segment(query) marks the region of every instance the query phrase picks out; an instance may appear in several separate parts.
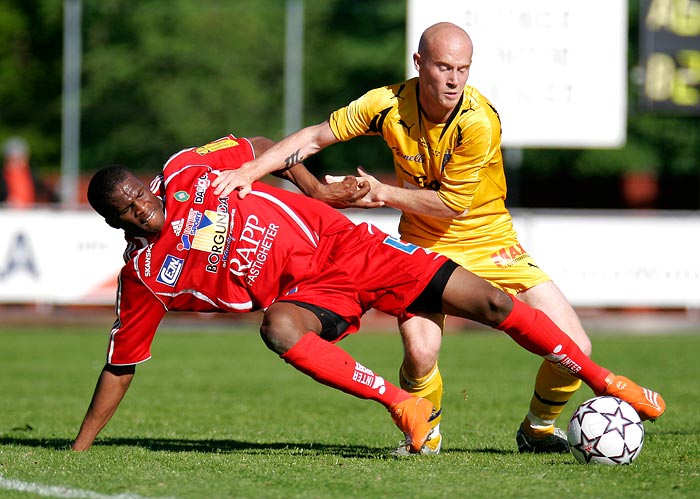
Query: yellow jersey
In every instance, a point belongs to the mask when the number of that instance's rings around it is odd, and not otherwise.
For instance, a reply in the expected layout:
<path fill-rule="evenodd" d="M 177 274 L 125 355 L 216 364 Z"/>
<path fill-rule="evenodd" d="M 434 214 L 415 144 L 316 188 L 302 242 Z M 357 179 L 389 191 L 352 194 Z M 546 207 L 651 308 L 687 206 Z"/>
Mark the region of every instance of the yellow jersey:
<path fill-rule="evenodd" d="M 448 243 L 457 241 L 490 239 L 502 231 L 512 231 L 512 220 L 505 206 L 506 185 L 501 148 L 501 128 L 499 116 L 490 102 L 473 87 L 466 86 L 461 102 L 445 124 L 430 123 L 421 111 L 418 99 L 418 78 L 413 78 L 405 82 L 372 90 L 348 105 L 332 113 L 329 122 L 334 135 L 343 142 L 360 135 L 381 135 L 393 153 L 395 171 L 399 187 L 435 190 L 446 205 L 456 211 L 469 210 L 464 218 L 446 219 L 404 212 L 399 227 L 401 237 L 411 242 L 421 241 L 421 246 L 431 247 L 440 241 Z"/>
<path fill-rule="evenodd" d="M 333 112 L 328 120 L 335 137 L 344 142 L 360 135 L 380 135 L 392 151 L 398 186 L 411 189 L 433 189 L 447 206 L 458 212 L 469 210 L 463 218 L 440 218 L 408 212 L 402 212 L 399 229 L 402 239 L 444 254 L 495 284 L 499 282 L 502 287 L 517 293 L 549 278 L 535 264 L 519 243 L 505 201 L 507 191 L 501 147 L 501 125 L 499 116 L 492 103 L 474 87 L 466 86 L 461 101 L 446 123 L 433 123 L 427 120 L 420 107 L 418 77 L 404 82 L 371 90 L 348 105 Z M 516 275 L 519 267 L 526 275 Z"/>

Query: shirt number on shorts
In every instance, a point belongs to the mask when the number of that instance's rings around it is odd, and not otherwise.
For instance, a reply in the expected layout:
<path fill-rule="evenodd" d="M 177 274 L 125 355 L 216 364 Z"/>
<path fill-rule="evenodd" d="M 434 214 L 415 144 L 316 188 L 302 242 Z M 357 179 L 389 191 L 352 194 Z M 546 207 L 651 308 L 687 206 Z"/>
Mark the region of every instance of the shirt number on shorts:
<path fill-rule="evenodd" d="M 406 242 L 396 238 L 389 236 L 387 236 L 383 242 L 388 245 L 405 253 L 409 254 L 413 254 L 419 247 L 414 244 Z"/>

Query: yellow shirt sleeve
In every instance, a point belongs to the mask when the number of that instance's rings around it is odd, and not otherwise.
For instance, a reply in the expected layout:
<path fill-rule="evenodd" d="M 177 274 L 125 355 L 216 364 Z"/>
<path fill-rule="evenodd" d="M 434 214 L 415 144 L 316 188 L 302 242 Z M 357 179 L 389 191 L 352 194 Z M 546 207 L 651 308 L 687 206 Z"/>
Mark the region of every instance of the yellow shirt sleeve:
<path fill-rule="evenodd" d="M 332 131 L 338 140 L 346 141 L 358 136 L 367 135 L 380 135 L 386 113 L 382 114 L 382 110 L 391 108 L 391 97 L 393 96 L 387 86 L 371 90 L 348 105 L 333 112 L 328 120 Z"/>

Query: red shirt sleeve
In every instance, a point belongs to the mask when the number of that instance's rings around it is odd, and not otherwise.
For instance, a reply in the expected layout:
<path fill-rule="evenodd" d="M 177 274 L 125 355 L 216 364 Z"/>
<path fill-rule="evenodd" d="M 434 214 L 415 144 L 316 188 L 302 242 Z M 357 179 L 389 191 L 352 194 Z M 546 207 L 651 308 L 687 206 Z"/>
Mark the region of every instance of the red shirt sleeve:
<path fill-rule="evenodd" d="M 150 359 L 151 355 L 150 347 L 157 328 L 166 311 L 165 307 L 137 277 L 130 262 L 121 271 L 117 296 L 117 317 L 110 335 L 110 339 L 107 357 L 107 363 L 114 365 L 128 365 L 140 363 Z"/>

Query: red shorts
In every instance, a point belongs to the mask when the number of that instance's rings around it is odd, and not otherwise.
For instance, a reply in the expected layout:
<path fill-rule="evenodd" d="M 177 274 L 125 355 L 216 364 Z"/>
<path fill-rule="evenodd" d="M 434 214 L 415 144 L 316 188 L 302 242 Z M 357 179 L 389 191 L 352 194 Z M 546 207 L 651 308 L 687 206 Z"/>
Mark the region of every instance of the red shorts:
<path fill-rule="evenodd" d="M 449 259 L 439 254 L 389 236 L 370 225 L 363 223 L 350 230 L 322 237 L 318 249 L 317 255 L 305 275 L 281 300 L 299 301 L 327 309 L 337 314 L 350 324 L 345 334 L 357 331 L 363 314 L 370 309 L 375 309 L 397 317 L 406 313 L 406 309 L 421 293 L 437 272 Z"/>

